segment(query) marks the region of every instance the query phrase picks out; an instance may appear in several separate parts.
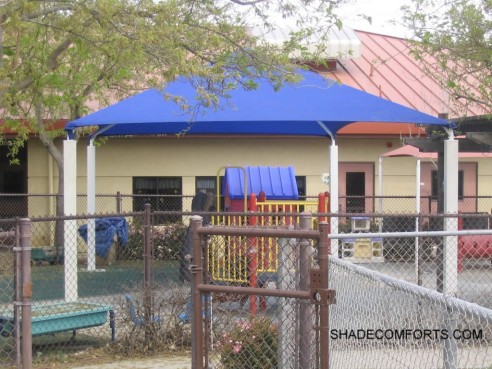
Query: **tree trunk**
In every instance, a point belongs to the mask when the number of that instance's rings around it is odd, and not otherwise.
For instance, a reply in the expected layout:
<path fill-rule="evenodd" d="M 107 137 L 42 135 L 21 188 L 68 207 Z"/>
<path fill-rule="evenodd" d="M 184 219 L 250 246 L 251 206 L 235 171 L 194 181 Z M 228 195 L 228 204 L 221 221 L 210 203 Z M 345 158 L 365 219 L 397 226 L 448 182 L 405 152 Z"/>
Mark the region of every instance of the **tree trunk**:
<path fill-rule="evenodd" d="M 63 154 L 54 143 L 53 139 L 46 134 L 43 119 L 42 110 L 40 105 L 35 105 L 39 138 L 55 162 L 57 166 L 59 174 L 59 182 L 58 191 L 56 199 L 56 216 L 61 218 L 64 214 L 64 169 Z M 61 255 L 64 245 L 64 224 L 63 220 L 56 220 L 55 227 L 55 245 L 57 261 Z"/>

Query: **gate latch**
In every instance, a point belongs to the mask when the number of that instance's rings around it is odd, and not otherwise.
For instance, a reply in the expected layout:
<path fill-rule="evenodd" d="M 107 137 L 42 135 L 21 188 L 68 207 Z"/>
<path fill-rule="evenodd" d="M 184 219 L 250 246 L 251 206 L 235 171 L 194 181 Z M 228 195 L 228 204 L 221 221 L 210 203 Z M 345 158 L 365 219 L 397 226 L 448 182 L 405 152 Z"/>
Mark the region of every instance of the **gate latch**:
<path fill-rule="evenodd" d="M 321 273 L 321 271 L 317 268 L 311 268 L 310 271 L 310 303 L 318 305 L 328 305 L 336 303 L 336 295 L 335 290 L 330 289 L 326 288 L 328 285 L 328 277 L 325 273 Z"/>
<path fill-rule="evenodd" d="M 191 273 L 195 273 L 199 272 L 203 270 L 203 268 L 199 268 L 197 265 L 193 264 L 192 263 L 189 267 Z"/>

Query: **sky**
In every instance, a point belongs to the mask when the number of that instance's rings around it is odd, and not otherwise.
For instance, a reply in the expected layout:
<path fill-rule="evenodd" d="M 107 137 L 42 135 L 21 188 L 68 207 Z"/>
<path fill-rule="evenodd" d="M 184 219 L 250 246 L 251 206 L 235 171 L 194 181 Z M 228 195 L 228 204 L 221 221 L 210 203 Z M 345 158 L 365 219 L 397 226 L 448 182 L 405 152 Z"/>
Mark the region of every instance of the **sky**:
<path fill-rule="evenodd" d="M 393 24 L 392 21 L 401 22 L 402 14 L 400 7 L 411 4 L 411 0 L 351 0 L 349 4 L 342 5 L 337 13 L 342 17 L 343 24 L 351 28 L 366 31 L 388 35 L 402 37 L 410 37 L 410 32 L 397 24 Z M 371 24 L 362 16 L 371 17 L 373 23 Z"/>

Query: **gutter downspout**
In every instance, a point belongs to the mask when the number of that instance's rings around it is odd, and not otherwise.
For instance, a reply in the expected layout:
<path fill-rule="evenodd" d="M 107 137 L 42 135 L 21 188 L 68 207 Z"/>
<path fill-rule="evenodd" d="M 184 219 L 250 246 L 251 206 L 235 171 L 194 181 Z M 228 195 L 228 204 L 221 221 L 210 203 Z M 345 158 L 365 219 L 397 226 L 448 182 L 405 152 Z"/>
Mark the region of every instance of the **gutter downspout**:
<path fill-rule="evenodd" d="M 87 148 L 87 214 L 90 216 L 96 213 L 96 157 L 96 152 L 94 142 L 99 135 L 112 128 L 114 124 L 103 127 L 89 137 L 89 142 Z M 92 218 L 88 219 L 87 238 L 87 271 L 96 271 L 96 255 L 95 251 L 96 245 L 96 233 L 95 228 L 96 219 Z"/>
<path fill-rule="evenodd" d="M 54 191 L 54 165 L 52 156 L 48 152 L 48 192 L 49 196 L 48 207 L 48 213 L 51 217 L 56 215 L 55 206 L 56 201 L 53 197 Z M 54 239 L 54 229 L 55 227 L 54 222 L 50 222 L 50 234 L 49 239 L 50 245 L 54 245 L 55 240 Z"/>

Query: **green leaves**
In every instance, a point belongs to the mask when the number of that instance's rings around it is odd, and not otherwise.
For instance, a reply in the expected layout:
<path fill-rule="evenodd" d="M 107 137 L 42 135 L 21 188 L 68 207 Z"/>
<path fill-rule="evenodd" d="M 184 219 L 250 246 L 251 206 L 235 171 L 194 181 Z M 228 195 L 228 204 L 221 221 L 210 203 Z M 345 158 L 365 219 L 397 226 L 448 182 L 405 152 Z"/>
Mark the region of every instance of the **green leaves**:
<path fill-rule="evenodd" d="M 413 0 L 412 5 L 405 7 L 404 18 L 405 25 L 414 31 L 417 42 L 412 43 L 412 53 L 421 64 L 428 75 L 440 82 L 442 86 L 449 90 L 451 109 L 457 114 L 463 114 L 466 107 L 472 105 L 481 107 L 484 111 L 488 111 L 492 106 L 492 92 L 491 88 L 492 76 L 492 24 L 490 20 L 492 15 L 491 1 L 456 0 L 451 2 L 443 0 Z"/>
<path fill-rule="evenodd" d="M 300 60 L 291 60 L 290 56 L 294 54 L 318 63 L 324 62 L 302 44 L 315 32 L 327 33 L 330 27 L 342 27 L 341 22 L 332 12 L 343 0 L 315 2 L 308 0 L 255 1 L 248 5 L 233 1 L 159 0 L 89 0 L 67 2 L 47 1 L 43 2 L 21 1 L 7 3 L 0 14 L 2 35 L 0 48 L 3 56 L 0 65 L 0 99 L 2 118 L 9 118 L 19 127 L 22 121 L 33 122 L 29 126 L 32 131 L 43 132 L 43 138 L 52 139 L 63 131 L 50 131 L 50 122 L 60 119 L 74 119 L 97 106 L 101 107 L 149 87 L 159 87 L 181 75 L 201 77 L 196 90 L 204 107 L 220 108 L 221 101 L 227 103 L 228 92 L 233 88 L 256 89 L 255 77 L 262 76 L 268 78 L 276 89 L 295 78 L 292 73 Z M 295 29 L 283 43 L 266 42 L 265 33 L 276 28 L 279 22 L 292 25 Z M 183 108 L 195 109 L 180 99 L 176 100 Z"/>

